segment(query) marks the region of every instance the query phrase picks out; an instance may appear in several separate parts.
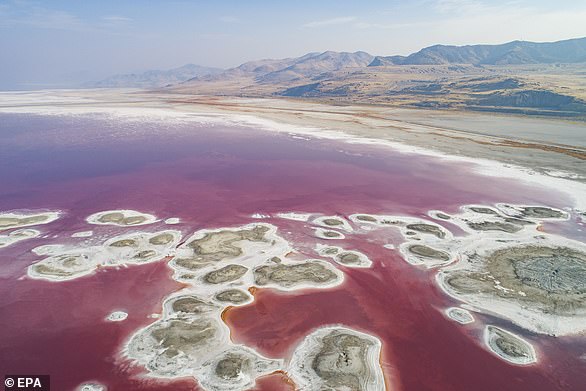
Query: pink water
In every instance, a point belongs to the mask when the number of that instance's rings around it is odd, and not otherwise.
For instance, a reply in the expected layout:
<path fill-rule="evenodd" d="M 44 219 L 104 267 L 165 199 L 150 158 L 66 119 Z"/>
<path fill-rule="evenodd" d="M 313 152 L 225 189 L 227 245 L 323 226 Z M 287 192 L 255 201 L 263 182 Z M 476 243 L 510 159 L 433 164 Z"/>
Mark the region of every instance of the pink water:
<path fill-rule="evenodd" d="M 50 374 L 54 390 L 71 390 L 84 381 L 95 380 L 107 385 L 110 390 L 193 390 L 198 386 L 191 380 L 162 382 L 144 378 L 145 370 L 126 361 L 119 355 L 123 344 L 133 332 L 153 321 L 148 315 L 161 312 L 161 299 L 182 286 L 170 279 L 171 271 L 164 262 L 121 269 L 107 269 L 74 281 L 51 283 L 24 278 L 26 267 L 39 258 L 29 251 L 40 244 L 84 241 L 70 238 L 72 232 L 93 229 L 98 236 L 119 233 L 122 229 L 86 225 L 84 219 L 88 214 L 107 209 L 133 209 L 154 214 L 161 218 L 180 217 L 184 235 L 199 229 L 250 223 L 250 214 L 293 211 L 348 215 L 355 212 L 422 215 L 432 208 L 454 213 L 461 204 L 502 202 L 541 203 L 564 208 L 570 201 L 563 195 L 508 180 L 473 175 L 469 167 L 413 155 L 402 155 L 384 148 L 345 145 L 331 141 L 303 140 L 249 129 L 174 124 L 127 122 L 101 118 L 0 115 L 0 210 L 48 208 L 64 210 L 65 217 L 39 229 L 57 237 L 25 241 L 0 251 L 0 371 L 6 374 Z M 383 341 L 383 367 L 388 385 L 398 390 L 581 390 L 586 382 L 586 363 L 578 357 L 586 350 L 584 339 L 554 338 L 524 332 L 508 322 L 484 315 L 479 321 L 501 324 L 534 342 L 540 353 L 540 365 L 523 367 L 509 365 L 489 353 L 480 342 L 481 325 L 463 327 L 444 318 L 440 310 L 455 303 L 434 286 L 433 272 L 419 270 L 402 261 L 396 253 L 358 235 L 343 244 L 366 252 L 374 262 L 373 269 L 346 270 L 346 282 L 338 288 L 285 294 L 260 289 L 251 305 L 229 310 L 226 316 L 234 340 L 255 347 L 268 356 L 286 357 L 304 335 L 323 324 L 343 324 L 376 335 Z M 272 220 L 289 240 L 310 242 L 310 231 L 291 221 Z M 279 373 L 258 381 L 259 390 L 290 389 Z M 130 314 L 126 321 L 112 324 L 103 320 L 111 311 L 122 308 Z M 585 239 L 575 228 L 565 226 L 560 230 Z"/>

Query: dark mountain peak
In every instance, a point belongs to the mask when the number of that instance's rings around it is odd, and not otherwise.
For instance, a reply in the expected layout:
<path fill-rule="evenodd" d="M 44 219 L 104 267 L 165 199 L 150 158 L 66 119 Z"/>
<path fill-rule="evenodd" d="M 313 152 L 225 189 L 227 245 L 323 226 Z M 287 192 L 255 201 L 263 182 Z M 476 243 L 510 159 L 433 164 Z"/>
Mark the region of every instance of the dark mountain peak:
<path fill-rule="evenodd" d="M 262 82 L 278 82 L 289 81 L 304 78 L 314 78 L 326 73 L 348 68 L 367 67 L 375 57 L 365 52 L 353 52 L 355 53 L 345 52 L 327 51 L 322 53 L 311 56 L 304 56 L 288 66 L 264 75 L 258 80 Z"/>
<path fill-rule="evenodd" d="M 313 78 L 328 72 L 333 72 L 346 68 L 367 67 L 375 57 L 363 51 L 351 52 L 323 51 L 325 52 L 311 52 L 296 58 L 274 59 L 267 59 L 247 62 L 218 74 L 195 78 L 193 81 L 203 81 L 224 80 L 239 77 L 248 77 L 262 83 L 270 83 L 285 82 L 305 78 Z"/>
<path fill-rule="evenodd" d="M 434 45 L 423 49 L 406 57 L 402 63 L 409 65 L 431 65 L 454 64 L 493 65 L 529 64 L 546 63 L 571 63 L 586 62 L 586 38 L 573 39 L 554 42 L 540 43 L 517 40 L 498 45 L 467 45 L 463 46 L 443 45 Z"/>

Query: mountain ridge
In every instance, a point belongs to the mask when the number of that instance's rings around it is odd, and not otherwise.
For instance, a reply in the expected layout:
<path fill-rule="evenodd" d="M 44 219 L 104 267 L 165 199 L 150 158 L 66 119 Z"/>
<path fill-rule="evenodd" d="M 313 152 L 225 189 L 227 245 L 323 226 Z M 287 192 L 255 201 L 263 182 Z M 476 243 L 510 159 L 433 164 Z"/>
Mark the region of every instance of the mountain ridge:
<path fill-rule="evenodd" d="M 133 87 L 140 88 L 150 88 L 163 87 L 172 84 L 180 83 L 200 75 L 206 75 L 223 72 L 223 69 L 203 66 L 192 64 L 187 64 L 180 67 L 164 70 L 149 70 L 144 72 L 136 73 L 120 74 L 114 75 L 96 82 L 87 83 L 87 86 L 95 88 L 121 88 L 119 87 L 129 88 Z"/>
<path fill-rule="evenodd" d="M 423 108 L 458 109 L 579 118 L 586 118 L 586 82 L 583 77 L 586 73 L 586 38 L 545 43 L 514 41 L 499 45 L 469 45 L 465 46 L 433 45 L 407 56 L 374 56 L 365 52 L 312 52 L 299 57 L 250 61 L 217 74 L 194 78 L 166 89 L 170 93 L 251 97 L 282 97 L 352 104 L 360 103 Z"/>
<path fill-rule="evenodd" d="M 272 83 L 298 80 L 306 77 L 310 77 L 327 72 L 337 71 L 344 68 L 361 67 L 366 67 L 376 57 L 363 51 L 351 52 L 344 52 L 326 51 L 324 52 L 311 52 L 299 57 L 280 59 L 264 59 L 246 62 L 236 67 L 228 69 L 220 74 L 195 77 L 185 82 L 187 83 L 193 81 L 215 81 L 228 79 L 234 77 L 248 76 L 254 78 L 256 82 L 265 83 Z"/>
<path fill-rule="evenodd" d="M 137 73 L 113 75 L 97 82 L 87 83 L 85 87 L 127 87 L 154 88 L 198 82 L 218 82 L 246 78 L 260 84 L 283 83 L 290 83 L 303 80 L 318 81 L 326 78 L 333 72 L 371 67 L 414 65 L 471 65 L 475 66 L 496 65 L 514 65 L 568 63 L 586 63 L 586 37 L 550 42 L 513 41 L 502 44 L 489 45 L 485 44 L 459 46 L 438 44 L 426 47 L 407 56 L 396 55 L 386 56 L 376 56 L 363 51 L 349 52 L 326 51 L 322 52 L 311 52 L 298 57 L 291 57 L 279 59 L 264 59 L 248 61 L 229 69 L 207 67 L 191 64 L 167 70 L 155 70 Z"/>
<path fill-rule="evenodd" d="M 407 56 L 376 56 L 376 64 L 372 63 L 368 66 L 395 65 L 432 65 L 455 64 L 488 65 L 548 64 L 553 63 L 575 63 L 586 62 L 586 37 L 550 42 L 511 41 L 503 44 L 491 45 L 466 45 L 462 46 L 448 45 L 435 45 L 424 48 Z"/>
<path fill-rule="evenodd" d="M 181 83 L 230 81 L 239 78 L 248 78 L 258 84 L 289 83 L 304 80 L 315 82 L 329 77 L 330 73 L 345 70 L 356 70 L 361 68 L 412 65 L 467 65 L 472 66 L 497 65 L 514 65 L 568 63 L 586 63 L 586 37 L 550 42 L 511 41 L 503 44 L 489 45 L 483 44 L 458 46 L 441 44 L 429 46 L 407 56 L 375 56 L 364 51 L 348 52 L 327 51 L 323 52 L 311 52 L 301 56 L 281 59 L 264 59 L 245 62 L 238 66 L 219 73 L 194 77 Z"/>

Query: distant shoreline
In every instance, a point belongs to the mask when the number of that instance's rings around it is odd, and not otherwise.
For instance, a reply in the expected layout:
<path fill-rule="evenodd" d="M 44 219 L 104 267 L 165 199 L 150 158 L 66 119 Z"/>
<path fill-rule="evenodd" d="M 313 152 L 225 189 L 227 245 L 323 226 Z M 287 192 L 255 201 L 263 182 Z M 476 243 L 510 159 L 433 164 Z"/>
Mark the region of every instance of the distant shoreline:
<path fill-rule="evenodd" d="M 198 121 L 248 126 L 310 137 L 337 139 L 352 143 L 389 146 L 404 152 L 431 155 L 461 162 L 479 164 L 479 170 L 488 175 L 508 176 L 557 188 L 564 188 L 573 198 L 584 198 L 586 182 L 586 146 L 580 146 L 571 138 L 575 133 L 578 138 L 586 131 L 586 124 L 516 116 L 393 108 L 369 105 L 339 105 L 284 99 L 267 99 L 168 94 L 137 90 L 56 90 L 0 94 L 0 113 L 28 113 L 59 115 L 95 113 L 129 118 L 168 121 Z M 564 128 L 567 133 L 568 141 L 559 144 Z M 580 199 L 581 208 L 586 209 L 586 199 Z M 502 132 L 503 128 L 510 128 L 512 134 Z M 528 133 L 525 127 L 535 133 Z M 536 134 L 535 129 L 542 129 Z"/>

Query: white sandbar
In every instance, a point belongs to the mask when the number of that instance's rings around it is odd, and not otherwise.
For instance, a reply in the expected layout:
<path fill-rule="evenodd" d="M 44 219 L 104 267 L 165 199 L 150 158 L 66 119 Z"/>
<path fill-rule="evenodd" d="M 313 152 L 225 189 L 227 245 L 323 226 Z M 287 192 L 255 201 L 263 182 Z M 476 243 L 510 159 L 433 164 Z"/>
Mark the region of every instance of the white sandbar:
<path fill-rule="evenodd" d="M 113 322 L 118 322 L 123 321 L 128 318 L 128 313 L 127 313 L 123 311 L 115 311 L 111 313 L 106 317 L 106 320 Z"/>
<path fill-rule="evenodd" d="M 157 220 L 156 216 L 149 214 L 133 210 L 110 210 L 106 211 L 98 212 L 87 217 L 86 220 L 89 224 L 102 225 L 112 225 L 124 227 L 145 225 L 153 223 Z M 118 222 L 114 219 L 108 219 L 109 216 L 117 215 L 119 214 L 121 218 Z M 124 220 L 135 220 L 137 221 L 125 223 Z"/>
<path fill-rule="evenodd" d="M 0 234 L 0 249 L 17 243 L 22 241 L 40 236 L 41 232 L 37 230 L 31 229 L 19 229 L 6 234 Z"/>

